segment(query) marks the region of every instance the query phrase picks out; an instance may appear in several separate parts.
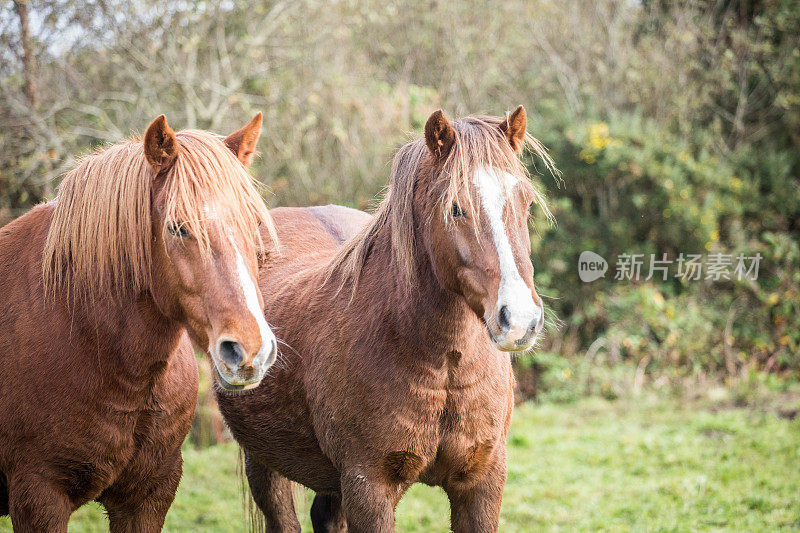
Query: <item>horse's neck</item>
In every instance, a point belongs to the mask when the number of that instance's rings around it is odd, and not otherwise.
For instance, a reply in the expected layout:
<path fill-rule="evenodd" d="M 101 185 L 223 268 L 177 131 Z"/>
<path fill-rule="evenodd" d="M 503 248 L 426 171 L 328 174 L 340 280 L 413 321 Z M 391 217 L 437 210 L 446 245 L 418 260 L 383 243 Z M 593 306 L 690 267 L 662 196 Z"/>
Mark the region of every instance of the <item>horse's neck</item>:
<path fill-rule="evenodd" d="M 90 301 L 82 304 L 79 313 L 85 326 L 82 330 L 91 338 L 87 350 L 102 354 L 102 360 L 97 363 L 101 373 L 120 382 L 127 387 L 136 388 L 148 385 L 152 379 L 153 372 L 162 368 L 179 343 L 183 329 L 178 323 L 169 319 L 160 312 L 151 296 L 146 293 L 136 298 L 116 303 L 94 302 Z"/>
<path fill-rule="evenodd" d="M 365 268 L 365 279 L 359 285 L 363 287 L 386 287 L 384 295 L 377 299 L 371 296 L 374 305 L 380 308 L 376 314 L 391 323 L 385 325 L 394 329 L 412 344 L 420 348 L 416 356 L 428 355 L 432 357 L 442 357 L 453 350 L 464 351 L 475 344 L 475 339 L 484 335 L 480 322 L 468 306 L 464 298 L 442 287 L 436 277 L 431 263 L 421 243 L 414 243 L 415 278 L 410 287 L 404 286 L 403 275 L 392 258 L 388 224 L 378 236 L 371 256 Z M 386 280 L 399 280 L 389 285 Z"/>

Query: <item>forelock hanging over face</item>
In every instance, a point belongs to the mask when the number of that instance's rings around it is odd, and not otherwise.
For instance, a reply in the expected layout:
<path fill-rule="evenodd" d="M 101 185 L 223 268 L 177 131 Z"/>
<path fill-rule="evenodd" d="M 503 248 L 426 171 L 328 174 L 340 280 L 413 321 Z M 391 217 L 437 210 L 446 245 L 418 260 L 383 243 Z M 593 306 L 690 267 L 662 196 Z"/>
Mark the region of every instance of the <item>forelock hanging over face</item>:
<path fill-rule="evenodd" d="M 471 181 L 475 173 L 483 169 L 491 168 L 523 179 L 535 202 L 539 204 L 548 218 L 552 217 L 543 197 L 530 182 L 528 171 L 515 150 L 509 143 L 505 135 L 500 129 L 501 119 L 495 116 L 464 117 L 453 122 L 453 126 L 456 133 L 456 141 L 445 161 L 438 179 L 445 180 L 441 200 L 441 210 L 447 217 L 451 212 L 450 207 L 454 202 L 474 216 L 479 217 L 479 204 L 472 197 Z M 555 168 L 551 159 L 539 141 L 526 134 L 524 147 L 537 156 L 541 158 L 548 170 L 555 173 Z M 467 205 L 460 206 L 463 199 Z"/>
<path fill-rule="evenodd" d="M 275 235 L 270 216 L 255 186 L 254 180 L 218 136 L 203 131 L 187 130 L 178 133 L 179 155 L 170 168 L 156 174 L 145 158 L 142 141 L 130 140 L 82 158 L 62 181 L 44 252 L 43 278 L 46 291 L 51 292 L 60 287 L 77 290 L 77 296 L 112 297 L 143 290 L 150 285 L 152 225 L 151 214 L 152 189 L 155 185 L 163 196 L 162 215 L 166 221 L 184 225 L 198 241 L 204 253 L 209 251 L 207 210 L 203 207 L 214 204 L 218 215 L 234 233 L 244 236 L 243 242 L 260 243 L 259 224 L 265 225 L 271 235 Z"/>
<path fill-rule="evenodd" d="M 259 226 L 265 225 L 273 239 L 277 241 L 271 219 L 264 203 L 257 190 L 255 181 L 236 157 L 222 142 L 220 137 L 200 130 L 188 130 L 178 133 L 177 137 L 182 149 L 177 161 L 163 179 L 163 216 L 166 221 L 183 225 L 197 240 L 204 255 L 209 252 L 208 229 L 209 220 L 216 220 L 245 243 L 253 242 L 261 246 Z"/>

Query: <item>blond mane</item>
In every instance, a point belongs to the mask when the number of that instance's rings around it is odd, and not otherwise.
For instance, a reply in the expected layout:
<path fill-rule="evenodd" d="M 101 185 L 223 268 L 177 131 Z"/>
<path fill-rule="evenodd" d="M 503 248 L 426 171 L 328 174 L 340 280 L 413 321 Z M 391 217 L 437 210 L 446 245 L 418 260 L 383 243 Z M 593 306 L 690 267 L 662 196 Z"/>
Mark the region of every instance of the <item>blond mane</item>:
<path fill-rule="evenodd" d="M 327 280 L 337 275 L 341 287 L 350 282 L 354 292 L 370 251 L 379 232 L 389 224 L 393 257 L 407 286 L 413 286 L 415 279 L 414 246 L 415 230 L 413 215 L 414 185 L 428 149 L 423 137 L 405 144 L 393 158 L 390 181 L 385 196 L 374 214 L 373 221 L 351 239 L 344 243 L 330 265 Z M 451 122 L 455 133 L 455 141 L 431 190 L 442 190 L 440 199 L 442 211 L 450 222 L 451 205 L 460 197 L 466 198 L 465 210 L 477 219 L 479 211 L 471 195 L 470 179 L 478 168 L 493 168 L 526 178 L 527 192 L 549 219 L 553 218 L 542 194 L 531 182 L 528 170 L 499 128 L 502 118 L 489 116 L 470 116 Z M 559 174 L 545 147 L 536 139 L 526 132 L 523 148 L 541 159 L 548 171 L 555 176 Z"/>
<path fill-rule="evenodd" d="M 271 219 L 252 177 L 217 135 L 200 130 L 187 130 L 176 133 L 180 154 L 171 169 L 157 176 L 146 161 L 141 140 L 131 139 L 80 159 L 74 169 L 66 174 L 59 188 L 43 255 L 43 281 L 46 295 L 61 289 L 72 290 L 80 297 L 103 298 L 135 294 L 148 289 L 151 281 L 152 237 L 151 206 L 154 180 L 164 180 L 159 186 L 164 199 L 164 220 L 183 225 L 198 242 L 203 255 L 209 256 L 208 205 L 216 206 L 214 215 L 247 243 L 262 247 L 259 225 L 264 223 L 272 238 L 276 239 Z"/>

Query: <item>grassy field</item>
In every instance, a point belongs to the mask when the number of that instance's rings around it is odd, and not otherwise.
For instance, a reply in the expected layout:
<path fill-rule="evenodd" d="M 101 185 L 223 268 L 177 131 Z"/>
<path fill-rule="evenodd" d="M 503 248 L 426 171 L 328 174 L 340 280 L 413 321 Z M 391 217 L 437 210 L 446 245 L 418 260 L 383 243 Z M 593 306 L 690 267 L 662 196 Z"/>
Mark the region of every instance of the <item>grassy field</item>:
<path fill-rule="evenodd" d="M 509 472 L 501 520 L 501 531 L 577 530 L 588 531 L 604 530 L 691 531 L 700 529 L 750 531 L 800 528 L 800 418 L 790 420 L 767 413 L 743 409 L 710 410 L 683 406 L 671 401 L 644 400 L 633 402 L 589 399 L 571 404 L 523 405 L 516 410 L 509 440 Z M 238 532 L 246 529 L 237 476 L 237 450 L 233 444 L 202 450 L 186 450 L 184 476 L 179 493 L 166 521 L 166 531 L 207 532 Z M 397 506 L 398 531 L 432 532 L 448 530 L 449 511 L 445 495 L 439 490 L 416 485 Z M 99 506 L 89 505 L 75 513 L 69 529 L 76 532 L 107 531 L 107 523 Z M 310 529 L 308 514 L 310 495 L 298 505 L 305 531 Z M 10 520 L 0 518 L 0 531 L 10 531 Z"/>

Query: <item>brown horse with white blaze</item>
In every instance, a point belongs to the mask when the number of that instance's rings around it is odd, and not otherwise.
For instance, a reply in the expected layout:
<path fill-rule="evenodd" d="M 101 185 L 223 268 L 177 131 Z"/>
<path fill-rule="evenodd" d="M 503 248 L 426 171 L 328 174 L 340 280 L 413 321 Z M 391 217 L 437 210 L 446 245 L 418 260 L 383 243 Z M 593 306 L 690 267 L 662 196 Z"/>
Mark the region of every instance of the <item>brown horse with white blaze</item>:
<path fill-rule="evenodd" d="M 252 495 L 270 531 L 299 531 L 290 480 L 317 491 L 311 514 L 315 531 L 391 531 L 394 527 L 394 507 L 408 487 L 416 481 L 443 487 L 450 499 L 452 529 L 458 532 L 496 531 L 506 473 L 506 437 L 512 412 L 514 381 L 508 352 L 529 349 L 543 326 L 543 308 L 534 287 L 528 224 L 529 208 L 534 201 L 550 216 L 518 156 L 527 146 L 555 171 L 543 146 L 526 132 L 526 113 L 521 106 L 506 118 L 468 117 L 450 123 L 440 110 L 427 120 L 424 137 L 403 146 L 395 157 L 388 193 L 374 216 L 343 207 L 281 208 L 272 211 L 284 255 L 260 270 L 261 288 L 266 300 L 265 314 L 285 346 L 280 361 L 257 388 L 237 396 L 217 388 L 219 406 L 244 453 L 246 473 Z"/>
<path fill-rule="evenodd" d="M 62 180 L 56 200 L 40 206 L 0 229 L 0 447 L 0 514 L 9 514 L 16 532 L 66 532 L 70 514 L 89 500 L 98 500 L 107 509 L 111 531 L 158 531 L 176 492 L 182 469 L 181 445 L 189 429 L 197 399 L 198 375 L 191 343 L 209 352 L 224 386 L 235 390 L 256 386 L 276 357 L 276 341 L 262 314 L 262 296 L 257 289 L 259 257 L 265 257 L 271 236 L 272 221 L 245 167 L 250 163 L 261 128 L 261 114 L 227 139 L 199 130 L 172 131 L 163 115 L 153 121 L 142 140 L 125 141 L 82 159 Z"/>

